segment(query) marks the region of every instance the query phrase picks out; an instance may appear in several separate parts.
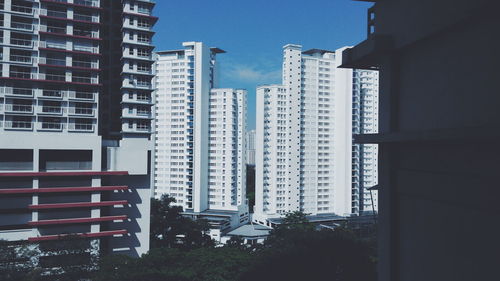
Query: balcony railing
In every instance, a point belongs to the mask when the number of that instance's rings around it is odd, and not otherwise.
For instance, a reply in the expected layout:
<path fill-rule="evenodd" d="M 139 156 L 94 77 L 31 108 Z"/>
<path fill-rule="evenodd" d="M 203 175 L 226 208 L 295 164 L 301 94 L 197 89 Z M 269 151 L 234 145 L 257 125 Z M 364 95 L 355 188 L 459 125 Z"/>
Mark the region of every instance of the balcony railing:
<path fill-rule="evenodd" d="M 96 31 L 86 30 L 74 29 L 73 31 L 73 35 L 78 36 L 88 37 L 93 38 L 97 38 L 99 37 L 99 33 Z"/>
<path fill-rule="evenodd" d="M 40 47 L 43 48 L 47 48 L 62 49 L 66 49 L 67 47 L 68 46 L 64 43 L 60 43 L 50 42 L 41 41 L 40 43 Z"/>
<path fill-rule="evenodd" d="M 98 67 L 98 63 L 96 62 L 77 61 L 76 61 L 74 59 L 72 63 L 74 67 L 79 67 L 90 68 L 97 69 Z"/>
<path fill-rule="evenodd" d="M 98 79 L 94 77 L 85 77 L 73 76 L 72 78 L 72 82 L 83 83 L 96 84 L 98 83 Z"/>
<path fill-rule="evenodd" d="M 29 14 L 33 14 L 33 8 L 31 7 L 15 5 L 11 5 L 11 11 L 12 11 L 20 13 Z"/>
<path fill-rule="evenodd" d="M 25 113 L 29 114 L 33 113 L 33 107 L 32 105 L 28 105 L 10 104 L 5 104 L 5 112 L 20 113 Z"/>
<path fill-rule="evenodd" d="M 33 97 L 33 89 L 25 88 L 19 88 L 5 87 L 1 87 L 0 90 L 0 94 L 5 94 L 6 96 L 25 97 Z"/>
<path fill-rule="evenodd" d="M 11 53 L 10 57 L 10 61 L 13 62 L 17 62 L 21 63 L 32 64 L 34 60 L 34 58 L 30 56 L 16 55 L 12 55 Z"/>
<path fill-rule="evenodd" d="M 45 32 L 60 34 L 67 34 L 67 28 L 64 27 L 50 26 L 41 25 L 40 27 L 40 31 Z"/>
<path fill-rule="evenodd" d="M 40 106 L 38 109 L 38 113 L 47 114 L 51 114 L 62 115 L 65 110 L 63 107 L 59 106 L 47 106 L 43 105 L 45 106 Z"/>
<path fill-rule="evenodd" d="M 55 65 L 62 66 L 66 66 L 66 60 L 64 59 L 49 58 L 41 57 L 39 62 L 40 64 Z"/>
<path fill-rule="evenodd" d="M 5 125 L 4 128 L 7 129 L 26 130 L 31 130 L 33 127 L 33 123 L 28 121 L 4 121 Z"/>
<path fill-rule="evenodd" d="M 78 45 L 74 45 L 73 48 L 74 51 L 88 52 L 93 53 L 99 53 L 99 49 L 98 47 L 94 47 Z"/>
<path fill-rule="evenodd" d="M 70 99 L 87 100 L 94 100 L 94 93 L 88 92 L 69 92 L 68 98 Z"/>
<path fill-rule="evenodd" d="M 59 18 L 67 18 L 67 13 L 65 12 L 59 11 L 55 11 L 51 10 L 41 9 L 40 13 L 47 16 Z"/>
<path fill-rule="evenodd" d="M 46 74 L 41 74 L 41 78 L 45 78 L 41 80 L 58 81 L 66 81 L 66 77 L 67 76 L 58 74 L 54 74 L 44 73 Z"/>
<path fill-rule="evenodd" d="M 11 24 L 11 28 L 26 31 L 33 31 L 33 26 L 32 24 L 17 22 L 12 21 Z"/>
<path fill-rule="evenodd" d="M 10 44 L 13 45 L 25 47 L 31 47 L 31 49 L 34 45 L 34 41 L 30 40 L 21 39 L 11 38 L 10 40 Z"/>
<path fill-rule="evenodd" d="M 74 3 L 78 5 L 80 5 L 92 7 L 99 7 L 99 3 L 97 1 L 83 0 L 74 0 Z"/>
<path fill-rule="evenodd" d="M 42 97 L 53 98 L 55 98 L 60 99 L 64 97 L 65 93 L 64 91 L 54 90 L 43 90 L 41 94 Z"/>
<path fill-rule="evenodd" d="M 94 130 L 95 125 L 94 124 L 78 123 L 72 123 L 68 124 L 68 129 L 69 131 L 84 132 L 93 132 Z"/>
<path fill-rule="evenodd" d="M 51 122 L 40 122 L 42 123 L 38 123 L 38 129 L 41 130 L 57 131 L 61 131 L 64 127 L 64 125 L 63 123 Z"/>
<path fill-rule="evenodd" d="M 68 108 L 68 113 L 71 115 L 78 115 L 89 116 L 93 116 L 94 114 L 94 109 L 92 108 L 85 108 L 75 107 L 72 107 Z"/>
<path fill-rule="evenodd" d="M 35 74 L 30 72 L 26 72 L 10 71 L 9 73 L 9 77 L 13 78 L 17 78 L 30 79 L 34 78 Z"/>
<path fill-rule="evenodd" d="M 73 16 L 74 20 L 85 21 L 89 22 L 93 22 L 98 23 L 99 21 L 99 17 L 97 16 L 93 16 L 77 14 L 74 14 Z"/>

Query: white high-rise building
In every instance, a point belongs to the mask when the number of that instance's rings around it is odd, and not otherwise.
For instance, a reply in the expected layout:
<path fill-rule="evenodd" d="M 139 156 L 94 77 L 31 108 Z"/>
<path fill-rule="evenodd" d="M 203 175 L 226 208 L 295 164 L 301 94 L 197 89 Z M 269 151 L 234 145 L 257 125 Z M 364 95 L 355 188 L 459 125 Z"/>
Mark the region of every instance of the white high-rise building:
<path fill-rule="evenodd" d="M 311 215 L 349 215 L 352 211 L 352 168 L 353 90 L 356 86 L 352 70 L 339 68 L 342 62 L 342 52 L 345 48 L 334 51 L 315 49 L 303 51 L 301 45 L 284 45 L 283 70 L 283 84 L 257 87 L 256 166 L 256 200 L 254 220 L 264 224 L 269 219 L 278 218 L 289 211 L 302 211 Z"/>
<path fill-rule="evenodd" d="M 256 132 L 255 130 L 251 130 L 246 133 L 246 144 L 247 146 L 246 151 L 247 157 L 247 165 L 255 165 L 255 136 Z"/>
<path fill-rule="evenodd" d="M 210 48 L 199 42 L 185 42 L 181 50 L 157 52 L 156 75 L 156 116 L 155 173 L 155 198 L 167 194 L 176 199 L 176 205 L 182 206 L 186 214 L 218 219 L 210 221 L 222 230 L 240 223 L 240 216 L 248 221 L 248 209 L 245 196 L 246 177 L 245 164 L 246 96 L 246 90 L 224 89 L 216 89 L 216 54 L 225 52 L 217 48 Z"/>
<path fill-rule="evenodd" d="M 377 212 L 378 208 L 378 195 L 376 190 L 371 191 L 368 189 L 378 184 L 378 144 L 353 144 L 353 154 L 352 197 L 352 214 L 359 214 L 373 212 Z M 353 73 L 353 134 L 373 134 L 378 133 L 378 72 L 370 70 L 354 70 Z"/>

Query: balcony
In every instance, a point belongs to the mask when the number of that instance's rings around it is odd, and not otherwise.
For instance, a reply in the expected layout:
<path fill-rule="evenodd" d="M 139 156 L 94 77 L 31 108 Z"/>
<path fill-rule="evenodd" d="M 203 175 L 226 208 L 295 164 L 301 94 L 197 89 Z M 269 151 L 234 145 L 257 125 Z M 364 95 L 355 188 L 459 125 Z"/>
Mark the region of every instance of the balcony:
<path fill-rule="evenodd" d="M 49 58 L 44 57 L 40 57 L 39 62 L 39 64 L 53 65 L 60 66 L 66 66 L 66 61 L 65 59 Z"/>
<path fill-rule="evenodd" d="M 16 130 L 32 130 L 33 128 L 33 123 L 28 121 L 5 121 L 4 123 L 4 127 L 5 129 Z"/>
<path fill-rule="evenodd" d="M 50 115 L 61 115 L 65 112 L 65 108 L 64 108 L 60 106 L 47 106 L 43 105 L 38 107 L 38 112 L 39 114 Z"/>
<path fill-rule="evenodd" d="M 35 46 L 35 42 L 31 40 L 22 39 L 12 38 L 10 40 L 10 44 L 15 46 L 19 46 L 28 48 L 32 48 Z"/>
<path fill-rule="evenodd" d="M 67 29 L 66 27 L 48 26 L 44 25 L 40 25 L 40 30 L 41 32 L 45 32 L 57 34 L 67 34 Z"/>
<path fill-rule="evenodd" d="M 80 92 L 70 91 L 68 94 L 68 98 L 72 100 L 79 100 L 94 101 L 95 99 L 95 93 L 89 92 Z"/>
<path fill-rule="evenodd" d="M 73 132 L 94 132 L 95 128 L 95 125 L 93 124 L 81 123 L 69 123 L 68 126 L 68 131 Z"/>
<path fill-rule="evenodd" d="M 32 15 L 34 10 L 33 9 L 33 8 L 28 6 L 24 6 L 16 5 L 12 4 L 11 7 L 11 11 L 13 12 L 25 14 Z"/>
<path fill-rule="evenodd" d="M 11 24 L 11 28 L 14 29 L 22 31 L 34 31 L 34 27 L 33 24 L 27 23 L 18 22 L 12 21 Z"/>
<path fill-rule="evenodd" d="M 72 66 L 75 67 L 87 68 L 92 69 L 98 69 L 99 67 L 98 62 L 86 61 L 79 61 L 73 60 L 72 62 Z"/>
<path fill-rule="evenodd" d="M 97 31 L 88 30 L 78 29 L 74 29 L 73 31 L 73 35 L 76 36 L 86 37 L 93 38 L 99 38 L 99 32 Z"/>
<path fill-rule="evenodd" d="M 55 90 L 42 90 L 42 91 L 39 96 L 39 97 L 53 99 L 63 99 L 66 94 L 66 92 L 65 91 Z"/>
<path fill-rule="evenodd" d="M 23 64 L 29 64 L 29 65 L 33 64 L 34 60 L 35 60 L 34 57 L 21 55 L 15 55 L 11 54 L 10 57 L 10 62 L 18 63 Z"/>
<path fill-rule="evenodd" d="M 67 12 L 57 11 L 44 9 L 40 9 L 40 15 L 52 17 L 66 19 L 67 17 Z"/>
<path fill-rule="evenodd" d="M 9 73 L 9 77 L 13 78 L 30 79 L 36 79 L 36 73 L 27 72 L 11 71 Z"/>
<path fill-rule="evenodd" d="M 98 84 L 98 78 L 96 77 L 86 77 L 76 76 L 72 76 L 72 82 L 79 83 L 96 84 Z"/>
<path fill-rule="evenodd" d="M 99 7 L 99 3 L 98 1 L 82 0 L 74 0 L 74 4 L 83 6 L 92 7 Z"/>
<path fill-rule="evenodd" d="M 3 94 L 7 97 L 11 96 L 12 97 L 21 97 L 32 98 L 33 96 L 33 89 L 25 88 L 19 88 L 5 87 L 1 87 L 0 90 L 0 94 Z"/>
<path fill-rule="evenodd" d="M 66 124 L 54 122 L 39 122 L 38 124 L 38 128 L 36 128 L 40 131 L 61 131 L 64 129 L 64 125 Z"/>
<path fill-rule="evenodd" d="M 33 106 L 31 105 L 10 104 L 9 104 L 5 104 L 4 107 L 4 111 L 7 113 L 27 114 L 33 115 Z"/>
<path fill-rule="evenodd" d="M 92 108 L 75 107 L 71 107 L 69 108 L 68 109 L 68 114 L 70 115 L 79 116 L 83 116 L 90 117 L 94 116 L 95 110 Z"/>
<path fill-rule="evenodd" d="M 67 46 L 65 43 L 61 43 L 49 42 L 41 41 L 40 44 L 40 48 L 46 48 L 57 49 L 61 49 L 66 50 Z"/>
<path fill-rule="evenodd" d="M 73 18 L 74 20 L 81 21 L 96 23 L 99 23 L 99 16 L 94 16 L 78 14 L 74 13 Z"/>
<path fill-rule="evenodd" d="M 94 47 L 88 46 L 78 45 L 74 44 L 73 47 L 73 51 L 85 52 L 97 54 L 99 53 L 99 49 L 98 47 Z"/>
<path fill-rule="evenodd" d="M 41 80 L 54 81 L 66 81 L 66 76 L 61 74 L 42 73 L 40 73 L 40 74 L 40 78 Z"/>

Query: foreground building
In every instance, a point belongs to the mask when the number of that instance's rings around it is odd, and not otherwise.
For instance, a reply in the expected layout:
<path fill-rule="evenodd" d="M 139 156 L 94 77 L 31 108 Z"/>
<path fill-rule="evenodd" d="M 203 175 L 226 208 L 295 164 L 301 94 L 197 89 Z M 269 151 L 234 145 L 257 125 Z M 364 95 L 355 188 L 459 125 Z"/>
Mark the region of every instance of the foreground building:
<path fill-rule="evenodd" d="M 498 1 L 487 0 L 477 1 L 450 0 L 434 1 L 377 1 L 369 11 L 368 39 L 355 47 L 344 52 L 344 63 L 346 67 L 361 69 L 380 69 L 380 108 L 379 133 L 362 135 L 355 139 L 361 144 L 379 144 L 380 152 L 378 258 L 378 280 L 396 281 L 439 280 L 490 280 L 498 278 L 499 227 L 497 198 L 500 194 L 498 186 L 498 173 L 500 113 L 500 97 L 497 93 L 498 51 L 500 47 Z"/>
<path fill-rule="evenodd" d="M 176 205 L 182 206 L 186 215 L 208 218 L 214 229 L 225 231 L 247 221 L 249 216 L 245 188 L 246 184 L 245 151 L 246 111 L 246 90 L 216 88 L 217 80 L 216 55 L 225 52 L 217 48 L 210 48 L 199 42 L 184 42 L 184 49 L 158 52 L 156 67 L 157 74 L 156 79 L 156 125 L 157 129 L 155 155 L 155 197 L 160 198 L 164 193 L 176 199 Z"/>
<path fill-rule="evenodd" d="M 99 240 L 98 248 L 101 253 L 118 253 L 137 256 L 149 251 L 149 211 L 151 176 L 151 109 L 153 104 L 152 87 L 152 27 L 158 18 L 151 16 L 154 1 L 116 1 L 112 0 L 72 1 L 24 1 L 2 0 L 0 15 L 3 25 L 1 47 L 2 57 L 0 86 L 0 238 L 12 241 L 33 241 L 56 240 L 70 233 Z"/>
<path fill-rule="evenodd" d="M 362 167 L 360 157 L 353 158 L 352 134 L 362 130 L 362 124 L 370 117 L 353 119 L 353 113 L 365 109 L 365 103 L 358 102 L 360 97 L 366 98 L 368 90 L 373 94 L 378 83 L 370 83 L 358 77 L 366 73 L 338 68 L 342 61 L 341 53 L 345 48 L 334 51 L 315 49 L 303 51 L 300 45 L 284 45 L 283 85 L 260 86 L 257 91 L 256 168 L 256 199 L 254 219 L 258 223 L 270 225 L 278 218 L 291 211 L 301 211 L 324 219 L 327 215 L 334 219 L 339 215 L 359 214 L 360 194 L 365 192 L 359 180 L 355 186 L 352 181 Z M 371 78 L 378 79 L 375 74 L 366 72 Z M 354 147 L 357 153 L 362 149 Z"/>

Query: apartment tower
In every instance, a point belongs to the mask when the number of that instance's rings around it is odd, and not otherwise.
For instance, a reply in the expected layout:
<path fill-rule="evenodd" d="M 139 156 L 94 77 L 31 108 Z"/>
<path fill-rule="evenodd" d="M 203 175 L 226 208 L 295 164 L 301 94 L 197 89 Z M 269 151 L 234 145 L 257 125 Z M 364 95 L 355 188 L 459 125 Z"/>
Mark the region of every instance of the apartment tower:
<path fill-rule="evenodd" d="M 352 70 L 336 68 L 343 62 L 341 54 L 345 47 L 335 51 L 316 49 L 302 51 L 301 45 L 284 45 L 283 58 L 283 84 L 257 87 L 256 165 L 256 200 L 254 221 L 264 224 L 269 224 L 269 219 L 278 218 L 291 211 L 301 211 L 310 215 L 324 218 L 337 215 L 343 216 L 351 214 L 353 205 L 359 203 L 354 201 L 352 186 L 352 176 L 359 171 L 352 171 L 353 164 L 352 149 L 352 132 L 360 129 L 352 127 L 360 123 L 353 123 L 353 107 L 360 107 L 353 104 L 353 93 L 361 86 Z"/>
<path fill-rule="evenodd" d="M 60 1 L 42 0 L 37 1 L 5 0 L 0 3 L 1 35 L 0 116 L 0 228 L 0 238 L 12 241 L 33 241 L 56 240 L 70 233 L 99 240 L 99 251 L 139 256 L 149 250 L 149 212 L 151 152 L 152 90 L 152 27 L 157 19 L 151 15 L 155 1 L 75 0 Z"/>
<path fill-rule="evenodd" d="M 210 217 L 215 228 L 226 229 L 249 219 L 245 194 L 246 177 L 245 162 L 246 99 L 246 90 L 216 88 L 217 82 L 216 55 L 226 52 L 218 48 L 210 48 L 200 42 L 184 42 L 185 49 L 157 52 L 156 75 L 156 126 L 157 130 L 155 154 L 155 198 L 167 194 L 176 199 L 176 205 L 183 207 L 185 214 L 195 217 Z"/>

